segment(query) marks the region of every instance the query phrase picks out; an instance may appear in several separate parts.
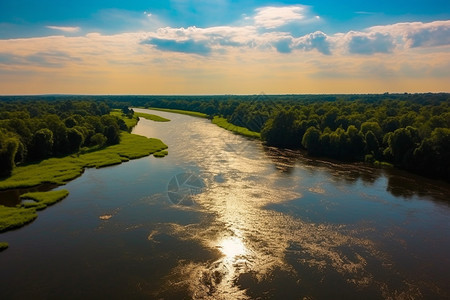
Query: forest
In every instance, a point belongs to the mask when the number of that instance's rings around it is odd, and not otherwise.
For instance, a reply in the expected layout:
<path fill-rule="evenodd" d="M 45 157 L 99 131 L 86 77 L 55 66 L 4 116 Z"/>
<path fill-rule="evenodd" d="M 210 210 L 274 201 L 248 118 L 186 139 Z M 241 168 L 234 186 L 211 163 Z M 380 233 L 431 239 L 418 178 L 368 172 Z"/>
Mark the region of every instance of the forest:
<path fill-rule="evenodd" d="M 72 99 L 68 100 L 54 99 L 31 98 L 17 99 L 2 98 L 0 102 L 0 177 L 8 177 L 15 166 L 38 161 L 51 157 L 59 157 L 78 152 L 83 147 L 102 146 L 118 144 L 120 140 L 120 130 L 128 130 L 124 121 L 118 117 L 110 115 L 111 109 L 105 102 L 90 100 L 82 100 Z"/>
<path fill-rule="evenodd" d="M 261 134 L 262 141 L 270 146 L 305 149 L 309 155 L 330 158 L 348 162 L 359 161 L 380 165 L 391 165 L 426 176 L 450 181 L 450 94 L 386 94 L 375 95 L 260 95 L 238 96 L 232 95 L 210 96 L 64 96 L 2 97 L 0 104 L 0 157 L 3 175 L 7 175 L 15 164 L 77 151 L 82 146 L 107 143 L 117 143 L 117 131 L 125 125 L 118 119 L 107 115 L 112 108 L 121 108 L 126 112 L 128 107 L 164 108 L 203 112 L 210 117 L 221 116 L 231 123 Z"/>

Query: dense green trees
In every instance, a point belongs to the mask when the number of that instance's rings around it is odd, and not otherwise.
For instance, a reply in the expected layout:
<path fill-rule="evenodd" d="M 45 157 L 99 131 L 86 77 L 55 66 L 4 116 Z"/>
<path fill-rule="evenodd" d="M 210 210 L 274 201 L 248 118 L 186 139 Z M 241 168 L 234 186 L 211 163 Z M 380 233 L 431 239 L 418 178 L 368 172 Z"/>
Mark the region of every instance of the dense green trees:
<path fill-rule="evenodd" d="M 126 128 L 125 122 L 118 118 L 108 114 L 111 110 L 106 103 L 89 100 L 74 99 L 61 101 L 62 100 L 50 98 L 45 101 L 38 101 L 34 98 L 25 100 L 12 97 L 2 97 L 0 104 L 0 176 L 9 176 L 15 165 L 36 160 L 44 159 L 49 157 L 65 155 L 79 151 L 81 147 L 96 146 L 102 146 L 106 144 L 117 144 L 120 140 L 120 130 Z"/>
<path fill-rule="evenodd" d="M 388 162 L 398 167 L 429 176 L 442 178 L 450 182 L 449 165 L 448 130 L 450 130 L 450 94 L 385 94 L 383 95 L 325 95 L 235 96 L 157 96 L 113 97 L 106 100 L 113 107 L 120 108 L 125 105 L 136 106 L 168 108 L 197 111 L 226 118 L 230 123 L 248 128 L 253 131 L 261 132 L 261 138 L 268 144 L 274 146 L 306 149 L 311 155 L 324 156 L 347 161 Z"/>
<path fill-rule="evenodd" d="M 25 99 L 4 96 L 0 102 L 0 128 L 3 132 L 0 151 L 4 155 L 15 149 L 14 164 L 29 160 L 34 155 L 29 153 L 37 131 L 46 128 L 53 133 L 51 155 L 61 155 L 84 146 L 103 145 L 117 142 L 120 129 L 126 129 L 124 122 L 108 115 L 110 108 L 116 108 L 127 114 L 132 112 L 129 107 L 156 107 L 196 111 L 225 118 L 231 123 L 260 133 L 264 142 L 273 146 L 296 148 L 304 148 L 312 155 L 324 156 L 347 161 L 384 161 L 414 172 L 450 181 L 450 148 L 449 144 L 450 116 L 450 94 L 386 94 L 382 95 L 324 95 L 234 96 L 230 95 L 216 96 L 83 96 L 46 97 Z M 10 141 L 7 149 L 5 139 L 12 139 L 18 143 Z"/>
<path fill-rule="evenodd" d="M 15 156 L 19 147 L 19 140 L 15 137 L 13 135 L 9 134 L 3 130 L 0 129 L 0 176 L 6 176 L 10 174 L 15 165 Z"/>

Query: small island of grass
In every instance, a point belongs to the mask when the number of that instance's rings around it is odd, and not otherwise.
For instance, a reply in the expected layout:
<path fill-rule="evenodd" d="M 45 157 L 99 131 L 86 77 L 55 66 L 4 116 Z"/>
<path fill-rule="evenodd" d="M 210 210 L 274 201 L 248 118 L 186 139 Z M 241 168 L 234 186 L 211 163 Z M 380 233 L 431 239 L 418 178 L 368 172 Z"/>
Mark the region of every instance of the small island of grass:
<path fill-rule="evenodd" d="M 0 252 L 7 249 L 9 246 L 9 244 L 5 242 L 0 242 Z"/>
<path fill-rule="evenodd" d="M 60 201 L 69 195 L 69 192 L 66 190 L 56 190 L 58 191 L 38 192 L 32 192 L 21 195 L 20 198 L 24 200 L 35 200 L 31 202 L 26 202 L 21 205 L 27 208 L 33 207 L 37 210 L 41 210 Z"/>
<path fill-rule="evenodd" d="M 208 115 L 204 113 L 193 111 L 184 110 L 174 109 L 162 108 L 146 107 L 146 109 L 160 111 L 174 113 L 188 115 L 196 117 L 204 118 L 208 118 Z"/>
<path fill-rule="evenodd" d="M 134 116 L 136 116 L 140 118 L 144 118 L 150 120 L 158 122 L 169 122 L 170 120 L 171 119 L 164 118 L 160 116 L 152 114 L 142 113 L 138 112 L 134 112 Z"/>

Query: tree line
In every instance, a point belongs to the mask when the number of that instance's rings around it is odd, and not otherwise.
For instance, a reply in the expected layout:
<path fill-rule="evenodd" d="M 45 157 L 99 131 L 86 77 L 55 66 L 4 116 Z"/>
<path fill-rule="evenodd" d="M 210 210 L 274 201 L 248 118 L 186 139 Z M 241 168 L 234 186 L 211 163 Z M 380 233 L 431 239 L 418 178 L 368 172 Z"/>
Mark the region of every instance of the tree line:
<path fill-rule="evenodd" d="M 291 148 L 304 148 L 310 155 L 327 157 L 344 161 L 365 161 L 371 163 L 386 162 L 407 170 L 431 177 L 443 179 L 450 182 L 450 94 L 445 93 L 435 94 L 422 94 L 339 95 L 259 95 L 237 96 L 233 95 L 207 96 L 52 96 L 26 97 L 2 97 L 0 120 L 0 148 L 2 160 L 11 161 L 11 153 L 16 152 L 13 162 L 18 163 L 51 155 L 59 155 L 76 150 L 79 146 L 102 144 L 93 137 L 98 132 L 107 139 L 102 142 L 114 143 L 113 131 L 122 126 L 118 120 L 107 116 L 110 108 L 118 108 L 126 111 L 126 107 L 155 107 L 195 111 L 226 118 L 230 123 L 261 133 L 262 140 L 268 145 Z M 73 130 L 82 133 L 81 144 Z M 18 118 L 26 124 L 14 124 Z M 55 126 L 62 123 L 66 129 L 57 130 L 63 126 Z M 36 132 L 47 128 L 51 133 L 47 131 Z M 35 148 L 38 144 L 42 146 L 39 150 Z"/>
<path fill-rule="evenodd" d="M 9 176 L 15 166 L 51 157 L 62 156 L 77 152 L 83 147 L 101 146 L 120 143 L 120 130 L 126 130 L 127 128 L 123 120 L 109 114 L 111 109 L 106 102 L 91 100 L 78 100 L 73 98 L 64 100 L 57 98 L 44 99 L 31 97 L 20 98 L 12 97 L 2 97 L 0 103 L 0 176 Z"/>
<path fill-rule="evenodd" d="M 371 163 L 387 162 L 396 166 L 425 176 L 443 179 L 450 182 L 450 94 L 427 94 L 340 95 L 295 95 L 213 96 L 144 96 L 109 98 L 111 106 L 128 105 L 177 109 L 198 111 L 212 116 L 216 115 L 224 117 L 231 123 L 261 133 L 262 140 L 269 145 L 290 148 L 304 148 L 310 155 L 327 157 L 344 161 L 365 161 Z"/>

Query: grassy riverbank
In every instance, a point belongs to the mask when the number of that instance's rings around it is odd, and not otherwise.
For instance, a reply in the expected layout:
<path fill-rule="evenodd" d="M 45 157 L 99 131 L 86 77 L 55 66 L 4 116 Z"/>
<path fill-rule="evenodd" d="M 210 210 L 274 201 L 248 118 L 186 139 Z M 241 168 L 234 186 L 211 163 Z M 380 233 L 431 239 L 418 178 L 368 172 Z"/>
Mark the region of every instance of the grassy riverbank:
<path fill-rule="evenodd" d="M 123 114 L 121 110 L 117 109 L 115 109 L 111 111 L 110 114 L 111 115 L 115 116 L 123 120 L 128 128 L 129 131 L 138 123 L 139 119 L 138 117 L 134 115 L 130 118 L 129 118 Z"/>
<path fill-rule="evenodd" d="M 253 138 L 259 138 L 261 137 L 260 133 L 251 131 L 248 129 L 244 127 L 237 126 L 228 122 L 225 118 L 217 117 L 217 116 L 213 118 L 212 123 L 215 124 L 220 127 L 225 129 L 236 133 L 242 135 Z"/>
<path fill-rule="evenodd" d="M 19 228 L 33 221 L 37 218 L 37 210 L 41 210 L 60 201 L 68 196 L 69 192 L 66 190 L 56 190 L 58 191 L 39 192 L 35 192 L 23 194 L 20 198 L 26 200 L 32 200 L 34 201 L 25 202 L 15 207 L 10 207 L 0 206 L 0 232 L 4 232 L 10 230 Z M 0 252 L 8 248 L 9 244 L 5 242 L 0 242 Z"/>
<path fill-rule="evenodd" d="M 157 115 L 144 113 L 136 112 L 134 112 L 134 116 L 141 118 L 141 117 L 146 119 L 158 122 L 169 122 L 170 120 L 171 119 L 164 118 Z"/>
<path fill-rule="evenodd" d="M 168 148 L 161 140 L 131 134 L 126 132 L 121 132 L 121 144 L 114 145 L 99 149 L 91 148 L 88 153 L 81 154 L 81 153 L 59 158 L 50 158 L 37 163 L 16 167 L 13 171 L 11 176 L 0 182 L 0 190 L 31 187 L 46 183 L 61 185 L 81 175 L 85 168 L 89 168 L 93 167 L 98 168 L 119 164 L 129 160 L 147 156 Z"/>
<path fill-rule="evenodd" d="M 87 149 L 80 153 L 58 158 L 51 158 L 31 164 L 16 167 L 13 171 L 11 176 L 5 179 L 0 182 L 0 190 L 32 187 L 47 183 L 53 184 L 62 185 L 75 178 L 79 177 L 83 172 L 85 168 L 99 168 L 119 164 L 129 160 L 147 156 L 153 153 L 155 157 L 163 157 L 168 154 L 167 147 L 161 140 L 132 134 L 125 132 L 121 132 L 121 139 L 119 144 L 101 148 L 95 147 Z M 55 191 L 28 193 L 21 195 L 21 199 L 30 199 L 35 201 L 28 201 L 15 207 L 10 207 L 0 206 L 0 232 L 3 232 L 21 227 L 31 222 L 37 218 L 36 210 L 41 210 L 67 197 L 69 192 L 66 190 Z M 131 128 L 138 122 L 137 117 L 130 119 L 123 118 Z M 0 251 L 6 249 L 8 245 L 7 243 L 0 243 Z"/>
<path fill-rule="evenodd" d="M 195 116 L 193 117 L 207 118 L 208 116 L 208 115 L 203 113 L 192 111 L 180 110 L 176 109 L 172 109 L 158 108 L 149 107 L 145 109 L 147 109 L 159 111 L 174 113 L 182 114 L 186 115 Z"/>

